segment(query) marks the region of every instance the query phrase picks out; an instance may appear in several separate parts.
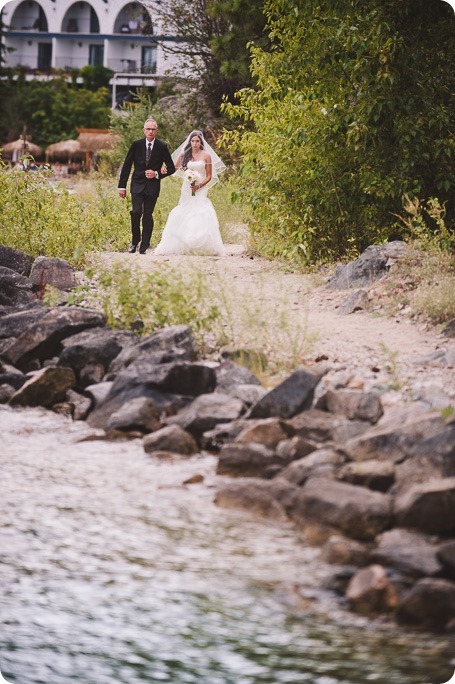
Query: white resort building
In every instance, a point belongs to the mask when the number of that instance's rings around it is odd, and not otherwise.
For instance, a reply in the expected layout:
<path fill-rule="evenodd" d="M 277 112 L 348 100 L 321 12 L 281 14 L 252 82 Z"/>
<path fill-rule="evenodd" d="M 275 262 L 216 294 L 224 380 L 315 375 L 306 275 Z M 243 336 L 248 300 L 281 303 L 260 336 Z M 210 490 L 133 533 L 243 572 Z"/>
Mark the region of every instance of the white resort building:
<path fill-rule="evenodd" d="M 141 3 L 123 0 L 9 0 L 2 10 L 3 31 L 2 39 L 6 48 L 4 67 L 21 67 L 29 78 L 46 78 L 57 70 L 67 71 L 90 65 L 101 65 L 113 71 L 112 86 L 114 106 L 118 86 L 130 88 L 141 86 L 154 87 L 159 79 L 176 64 L 176 58 L 166 54 L 162 46 L 173 38 L 161 35 L 158 17 L 154 18 Z"/>

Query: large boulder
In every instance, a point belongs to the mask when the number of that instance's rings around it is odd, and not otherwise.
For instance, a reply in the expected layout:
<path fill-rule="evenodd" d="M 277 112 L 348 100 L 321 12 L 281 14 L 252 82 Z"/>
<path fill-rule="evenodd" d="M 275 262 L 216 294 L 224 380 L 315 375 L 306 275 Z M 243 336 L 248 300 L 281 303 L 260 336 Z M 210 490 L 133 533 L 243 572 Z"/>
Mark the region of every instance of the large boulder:
<path fill-rule="evenodd" d="M 24 252 L 20 250 L 0 245 L 0 267 L 5 267 L 14 271 L 23 276 L 29 276 L 32 264 L 32 258 Z"/>
<path fill-rule="evenodd" d="M 442 468 L 451 466 L 455 469 L 455 423 L 447 423 L 437 411 L 429 411 L 415 407 L 394 412 L 393 417 L 388 417 L 380 421 L 377 425 L 360 435 L 351 439 L 342 447 L 351 460 L 357 461 L 375 459 L 392 461 L 398 463 L 409 457 L 415 457 L 430 456 L 433 462 L 439 462 Z"/>
<path fill-rule="evenodd" d="M 191 434 L 177 425 L 169 425 L 163 427 L 155 432 L 144 437 L 143 444 L 144 449 L 147 453 L 162 452 L 167 452 L 185 455 L 190 455 L 195 454 L 198 450 L 197 443 Z"/>
<path fill-rule="evenodd" d="M 409 249 L 405 242 L 395 241 L 382 245 L 371 245 L 355 260 L 345 265 L 337 266 L 334 276 L 328 282 L 327 287 L 331 289 L 346 289 L 366 285 L 386 275 L 392 265 L 401 260 L 407 253 Z"/>
<path fill-rule="evenodd" d="M 0 305 L 11 307 L 17 307 L 28 304 L 37 298 L 36 294 L 36 290 L 32 282 L 26 277 L 7 267 L 0 266 Z"/>
<path fill-rule="evenodd" d="M 89 424 L 93 427 L 105 429 L 111 413 L 118 410 L 122 404 L 136 397 L 149 397 L 154 400 L 159 408 L 167 414 L 172 415 L 189 404 L 196 395 L 213 392 L 216 382 L 214 370 L 203 364 L 184 362 L 176 362 L 157 364 L 152 361 L 140 358 L 121 371 L 112 384 L 106 397 L 98 402 L 88 419 Z"/>
<path fill-rule="evenodd" d="M 433 629 L 442 629 L 455 618 L 455 583 L 444 579 L 432 578 L 425 578 L 418 581 L 407 593 L 402 599 L 397 607 L 396 618 L 401 623 Z"/>
<path fill-rule="evenodd" d="M 386 612 L 393 610 L 397 606 L 398 598 L 395 588 L 390 581 L 384 568 L 378 564 L 373 564 L 356 572 L 349 583 L 346 592 L 346 598 L 350 606 L 354 611 L 362 614 L 371 615 L 375 613 Z"/>
<path fill-rule="evenodd" d="M 108 370 L 108 379 L 112 379 L 133 363 L 144 360 L 149 361 L 153 360 L 157 363 L 169 363 L 175 361 L 195 361 L 198 355 L 198 348 L 190 329 L 184 325 L 177 325 L 168 327 L 145 336 L 135 343 L 125 347 L 112 361 Z"/>
<path fill-rule="evenodd" d="M 49 408 L 55 404 L 64 400 L 68 389 L 74 388 L 75 380 L 74 372 L 69 368 L 49 366 L 38 371 L 18 390 L 14 393 L 9 402 L 13 406 L 41 406 Z"/>
<path fill-rule="evenodd" d="M 229 482 L 222 482 L 219 486 L 214 501 L 217 506 L 225 508 L 231 508 L 247 510 L 253 513 L 278 521 L 284 522 L 288 520 L 286 510 L 291 503 L 297 489 L 293 485 L 278 478 L 271 480 L 266 480 L 253 478 L 239 479 Z"/>
<path fill-rule="evenodd" d="M 55 257 L 38 256 L 35 260 L 32 265 L 29 277 L 31 281 L 40 292 L 44 292 L 47 285 L 51 286 L 59 290 L 67 292 L 75 288 L 77 283 L 74 270 L 70 264 L 65 260 Z"/>
<path fill-rule="evenodd" d="M 268 448 L 264 445 L 252 442 L 253 443 L 232 443 L 224 445 L 220 451 L 217 469 L 217 473 L 221 475 L 229 475 L 235 477 L 269 477 L 273 476 L 286 465 L 286 461 L 277 455 L 275 451 Z"/>
<path fill-rule="evenodd" d="M 26 367 L 29 361 L 35 359 L 41 363 L 45 360 L 59 355 L 62 348 L 62 341 L 69 336 L 86 329 L 105 325 L 106 317 L 101 312 L 75 307 L 59 307 L 43 310 L 33 309 L 22 313 L 21 323 L 25 324 L 17 339 L 11 339 L 6 347 L 2 351 L 2 357 L 9 361 L 20 369 Z M 14 328 L 7 319 L 14 318 L 17 325 L 21 313 L 2 318 L 2 329 L 5 324 L 10 328 Z"/>
<path fill-rule="evenodd" d="M 255 404 L 251 408 L 248 414 L 248 418 L 266 418 L 271 417 L 290 418 L 311 406 L 314 396 L 314 390 L 321 378 L 321 376 L 303 368 L 293 372 L 290 376 L 266 394 Z"/>
<path fill-rule="evenodd" d="M 176 424 L 187 430 L 199 440 L 203 433 L 212 429 L 219 424 L 224 423 L 229 423 L 239 418 L 245 409 L 242 402 L 228 395 L 215 392 L 213 393 L 200 395 L 185 408 L 167 420 L 168 424 Z"/>
<path fill-rule="evenodd" d="M 350 420 L 360 420 L 369 422 L 375 424 L 383 414 L 383 410 L 379 394 L 376 392 L 363 392 L 358 390 L 346 389 L 338 389 L 336 390 L 328 390 L 319 400 L 316 407 L 337 414 L 343 415 Z"/>
<path fill-rule="evenodd" d="M 130 331 L 118 331 L 105 328 L 94 328 L 74 335 L 62 341 L 62 351 L 57 364 L 73 368 L 80 386 L 85 387 L 91 384 L 92 377 L 91 368 L 100 366 L 100 375 L 104 376 L 110 364 L 124 348 L 130 346 L 135 343 L 135 336 Z"/>
<path fill-rule="evenodd" d="M 441 572 L 441 565 L 437 559 L 438 547 L 427 537 L 405 529 L 396 528 L 383 533 L 376 538 L 376 546 L 371 552 L 371 559 L 375 562 L 393 568 L 398 569 L 404 574 L 411 577 L 419 578 L 423 576 L 435 576 Z"/>
<path fill-rule="evenodd" d="M 344 416 L 330 413 L 315 408 L 311 408 L 295 415 L 292 419 L 287 421 L 291 434 L 319 443 L 329 440 L 344 444 L 346 440 L 363 433 L 370 427 L 368 423 L 364 421 L 351 421 Z"/>
<path fill-rule="evenodd" d="M 368 541 L 373 539 L 390 525 L 392 518 L 392 501 L 389 495 L 371 491 L 365 488 L 339 482 L 325 478 L 312 477 L 303 486 L 296 497 L 291 515 L 297 522 L 304 525 L 309 520 L 315 520 L 333 528 L 341 530 L 347 535 L 355 539 Z"/>
<path fill-rule="evenodd" d="M 314 450 L 309 454 L 301 458 L 290 463 L 282 472 L 281 477 L 297 485 L 302 486 L 311 476 L 330 477 L 334 476 L 335 468 L 344 462 L 344 458 L 333 448 L 329 446 Z"/>
<path fill-rule="evenodd" d="M 394 511 L 397 525 L 401 527 L 412 528 L 423 532 L 435 534 L 455 534 L 455 477 L 414 485 L 395 498 Z"/>

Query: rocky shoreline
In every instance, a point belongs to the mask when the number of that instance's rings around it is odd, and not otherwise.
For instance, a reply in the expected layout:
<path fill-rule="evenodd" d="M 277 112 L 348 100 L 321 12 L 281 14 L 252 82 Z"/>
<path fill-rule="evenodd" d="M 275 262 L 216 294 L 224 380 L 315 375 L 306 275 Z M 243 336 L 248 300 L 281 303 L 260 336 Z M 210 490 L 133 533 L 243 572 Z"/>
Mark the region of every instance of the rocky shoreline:
<path fill-rule="evenodd" d="M 333 565 L 331 588 L 355 612 L 371 616 L 387 613 L 401 624 L 443 631 L 455 630 L 455 421 L 449 396 L 443 412 L 420 401 L 389 405 L 378 390 L 352 381 L 350 374 L 337 372 L 325 360 L 297 369 L 275 387 L 267 390 L 253 373 L 229 359 L 211 362 L 201 358 L 189 328 L 177 325 L 140 338 L 130 331 L 109 330 L 102 312 L 68 306 L 45 307 L 39 297 L 47 283 L 65 293 L 77 284 L 70 265 L 60 260 L 41 257 L 33 261 L 23 252 L 0 246 L 0 401 L 13 407 L 41 406 L 87 422 L 101 439 L 142 438 L 144 451 L 160 458 L 174 453 L 185 457 L 206 450 L 218 455 L 217 473 L 224 476 L 215 498 L 217 505 L 247 509 L 275 520 L 292 521 L 299 529 L 317 525 L 322 558 Z M 449 368 L 454 365 L 454 350 L 446 349 L 443 361 Z M 348 281 L 353 282 L 355 268 L 349 265 Z"/>

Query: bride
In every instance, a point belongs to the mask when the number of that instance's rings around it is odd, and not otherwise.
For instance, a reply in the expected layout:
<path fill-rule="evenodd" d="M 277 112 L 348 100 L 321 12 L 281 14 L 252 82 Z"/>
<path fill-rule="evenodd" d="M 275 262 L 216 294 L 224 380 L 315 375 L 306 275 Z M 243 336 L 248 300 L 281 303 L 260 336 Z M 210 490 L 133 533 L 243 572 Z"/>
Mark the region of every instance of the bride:
<path fill-rule="evenodd" d="M 224 255 L 224 249 L 217 216 L 212 203 L 207 196 L 208 189 L 218 182 L 218 174 L 225 170 L 225 165 L 206 141 L 201 131 L 194 129 L 172 155 L 177 170 L 175 175 L 182 177 L 183 181 L 179 203 L 170 213 L 159 244 L 154 254 L 179 254 Z"/>

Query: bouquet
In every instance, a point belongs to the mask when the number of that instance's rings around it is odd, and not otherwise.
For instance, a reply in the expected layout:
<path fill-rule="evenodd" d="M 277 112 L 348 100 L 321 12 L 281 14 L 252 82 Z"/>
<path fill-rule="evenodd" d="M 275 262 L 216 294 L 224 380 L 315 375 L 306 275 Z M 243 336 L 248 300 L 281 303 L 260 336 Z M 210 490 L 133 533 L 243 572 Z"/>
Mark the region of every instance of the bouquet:
<path fill-rule="evenodd" d="M 187 169 L 184 173 L 184 176 L 186 180 L 190 183 L 192 190 L 192 196 L 196 195 L 195 194 L 194 186 L 202 181 L 202 178 L 201 174 L 196 171 L 191 169 Z"/>

